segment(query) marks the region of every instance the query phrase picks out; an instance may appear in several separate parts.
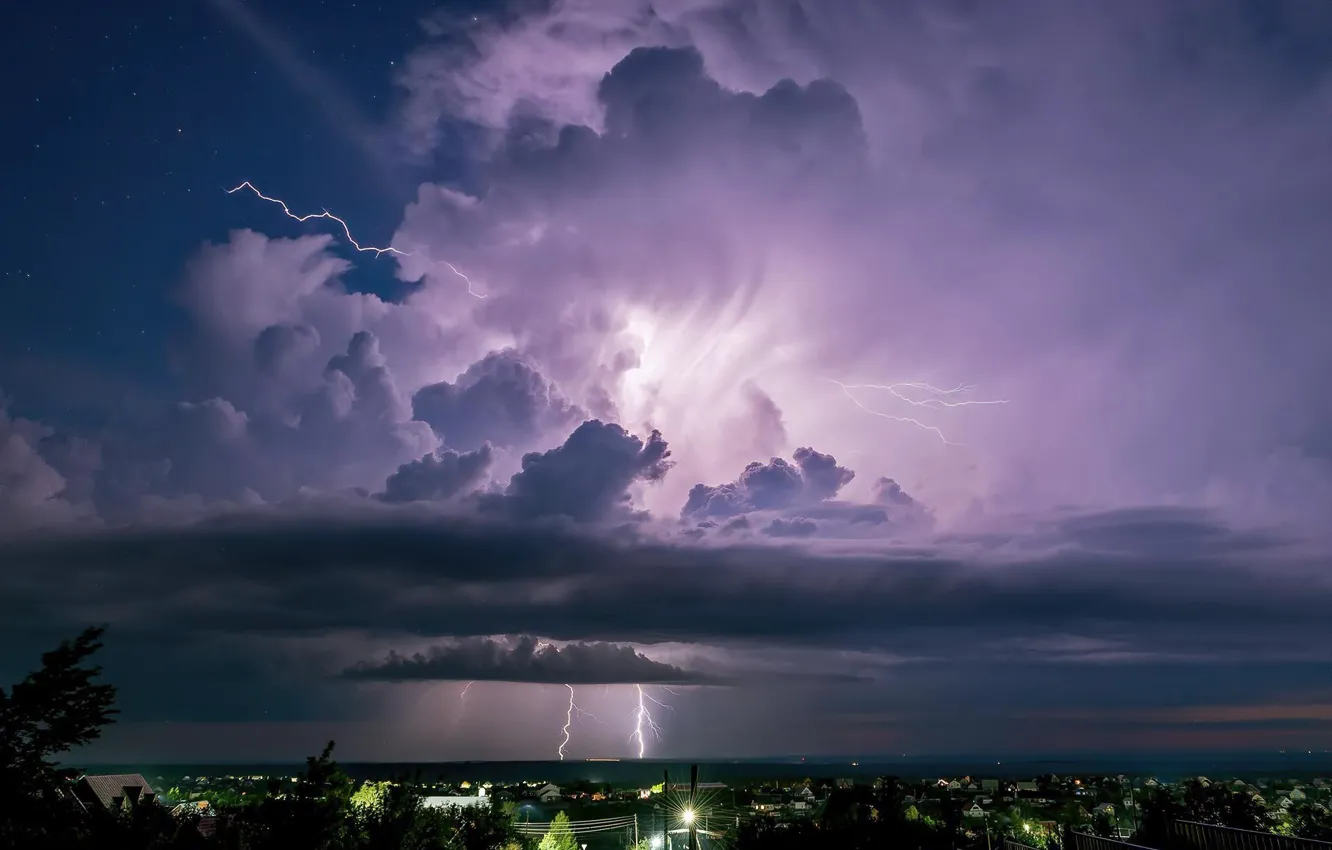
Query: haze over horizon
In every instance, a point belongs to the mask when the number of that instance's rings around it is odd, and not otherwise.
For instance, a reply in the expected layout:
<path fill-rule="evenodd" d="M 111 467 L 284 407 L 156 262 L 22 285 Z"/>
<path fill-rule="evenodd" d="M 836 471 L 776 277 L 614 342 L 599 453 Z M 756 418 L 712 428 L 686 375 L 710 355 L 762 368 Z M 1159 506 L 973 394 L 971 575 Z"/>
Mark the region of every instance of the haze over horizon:
<path fill-rule="evenodd" d="M 0 143 L 12 171 L 0 249 L 0 682 L 18 681 L 47 649 L 92 623 L 106 623 L 105 676 L 120 689 L 120 720 L 76 759 L 106 763 L 300 760 L 336 739 L 340 761 L 761 757 L 782 753 L 1194 753 L 1332 749 L 1332 397 L 1322 390 L 1331 366 L 1332 6 L 1320 0 L 1149 1 L 531 0 L 394 4 L 212 0 L 89 10 L 76 28 L 56 8 L 42 8 L 0 61 L 24 85 L 4 95 L 12 131 Z"/>

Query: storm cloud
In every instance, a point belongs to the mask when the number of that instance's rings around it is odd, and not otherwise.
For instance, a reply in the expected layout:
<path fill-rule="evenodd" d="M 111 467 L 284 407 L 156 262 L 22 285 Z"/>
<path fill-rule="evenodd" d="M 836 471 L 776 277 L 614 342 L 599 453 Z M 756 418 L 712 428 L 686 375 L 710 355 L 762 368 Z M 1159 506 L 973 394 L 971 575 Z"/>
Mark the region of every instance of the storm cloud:
<path fill-rule="evenodd" d="M 351 679 L 394 681 L 496 681 L 578 685 L 630 683 L 643 684 L 680 684 L 709 682 L 709 677 L 653 660 L 629 646 L 606 643 L 573 643 L 558 647 L 529 636 L 506 641 L 484 638 L 462 640 L 408 656 L 391 653 L 382 661 L 364 662 L 347 669 L 343 675 Z"/>
<path fill-rule="evenodd" d="M 260 722 L 260 704 L 296 723 L 402 720 L 404 752 L 433 735 L 444 698 L 414 709 L 412 682 L 737 685 L 683 690 L 662 746 L 682 754 L 732 745 L 833 751 L 986 738 L 1073 748 L 1095 742 L 1169 741 L 1167 717 L 1258 716 L 1281 699 L 1314 716 L 1327 700 L 1332 404 L 1319 388 L 1332 361 L 1329 217 L 1328 14 L 1321 2 L 1116 4 L 1022 0 L 1009 4 L 567 0 L 429 17 L 398 69 L 387 147 L 408 152 L 423 181 L 364 226 L 392 237 L 393 253 L 355 253 L 327 220 L 297 224 L 253 194 L 219 197 L 233 224 L 199 232 L 169 298 L 179 324 L 154 342 L 161 373 L 96 416 L 73 415 L 99 381 L 39 381 L 48 404 L 0 398 L 0 604 L 6 672 L 87 622 L 111 623 L 108 670 L 125 677 L 129 721 Z M 522 757 L 539 745 L 567 695 L 533 688 L 472 719 L 480 756 Z M 1324 721 L 1314 732 L 1281 727 L 1262 746 L 1332 733 Z M 619 727 L 605 731 L 605 749 L 626 746 Z M 155 680 L 197 683 L 162 696 Z M 630 693 L 605 694 L 621 717 Z"/>

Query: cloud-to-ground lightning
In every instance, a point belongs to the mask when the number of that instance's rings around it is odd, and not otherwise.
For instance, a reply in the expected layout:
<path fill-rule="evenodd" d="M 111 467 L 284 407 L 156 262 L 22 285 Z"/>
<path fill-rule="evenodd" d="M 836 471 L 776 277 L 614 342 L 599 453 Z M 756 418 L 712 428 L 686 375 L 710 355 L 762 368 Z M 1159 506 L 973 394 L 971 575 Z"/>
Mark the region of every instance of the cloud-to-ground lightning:
<path fill-rule="evenodd" d="M 651 732 L 658 741 L 661 736 L 661 728 L 655 722 L 645 702 L 649 700 L 667 709 L 672 707 L 647 694 L 641 685 L 635 685 L 638 697 L 637 707 L 634 712 L 635 724 L 634 732 L 630 736 L 631 741 L 637 741 L 638 747 L 638 758 L 644 758 L 646 749 L 645 730 Z"/>
<path fill-rule="evenodd" d="M 459 698 L 460 703 L 458 711 L 454 718 L 454 724 L 458 723 L 465 711 L 466 699 L 468 693 L 470 689 L 475 683 L 474 681 L 468 681 L 460 693 Z"/>
<path fill-rule="evenodd" d="M 565 760 L 565 748 L 569 743 L 571 735 L 570 731 L 575 713 L 581 716 L 585 716 L 597 722 L 603 722 L 595 715 L 581 708 L 575 703 L 575 692 L 572 685 L 565 685 L 569 692 L 569 698 L 565 724 L 562 729 L 563 738 L 557 749 L 559 760 Z"/>
<path fill-rule="evenodd" d="M 286 216 L 302 223 L 317 219 L 325 219 L 336 223 L 341 227 L 348 242 L 359 252 L 372 253 L 377 257 L 387 253 L 406 257 L 417 256 L 416 252 L 407 252 L 391 246 L 385 247 L 363 246 L 354 238 L 346 221 L 326 210 L 318 213 L 299 215 L 293 212 L 283 200 L 265 195 L 249 181 L 245 181 L 234 188 L 227 190 L 227 194 L 233 194 L 243 189 L 248 189 L 261 199 L 279 206 Z M 475 291 L 471 280 L 451 263 L 447 261 L 430 261 L 438 265 L 443 265 L 466 283 L 469 295 L 478 298 L 486 298 L 484 294 Z"/>
<path fill-rule="evenodd" d="M 951 389 L 942 389 L 924 382 L 914 381 L 898 382 L 890 384 L 848 384 L 829 378 L 830 383 L 836 384 L 853 404 L 870 414 L 883 418 L 912 425 L 935 434 L 946 445 L 958 445 L 949 440 L 940 428 L 913 417 L 889 413 L 869 407 L 860 401 L 852 390 L 875 390 L 889 393 L 897 401 L 916 407 L 939 409 L 972 406 L 1008 404 L 1006 399 L 976 399 L 963 397 L 977 389 L 976 385 L 964 384 Z"/>

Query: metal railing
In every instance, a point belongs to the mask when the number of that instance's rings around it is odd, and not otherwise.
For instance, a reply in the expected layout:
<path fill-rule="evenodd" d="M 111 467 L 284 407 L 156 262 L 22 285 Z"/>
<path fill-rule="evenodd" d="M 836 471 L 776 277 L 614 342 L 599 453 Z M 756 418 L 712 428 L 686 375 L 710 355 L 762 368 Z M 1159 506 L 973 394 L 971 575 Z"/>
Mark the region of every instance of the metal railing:
<path fill-rule="evenodd" d="M 1332 850 L 1332 843 L 1275 834 L 1186 821 L 1174 821 L 1171 826 L 1171 842 L 1173 850 Z"/>
<path fill-rule="evenodd" d="M 1074 830 L 1069 837 L 1070 846 L 1069 850 L 1151 850 L 1140 845 Z"/>

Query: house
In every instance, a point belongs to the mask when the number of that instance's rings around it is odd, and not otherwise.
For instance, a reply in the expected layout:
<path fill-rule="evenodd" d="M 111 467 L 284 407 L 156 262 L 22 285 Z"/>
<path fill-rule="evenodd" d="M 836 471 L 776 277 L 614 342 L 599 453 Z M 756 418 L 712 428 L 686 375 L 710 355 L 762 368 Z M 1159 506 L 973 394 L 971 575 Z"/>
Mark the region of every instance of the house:
<path fill-rule="evenodd" d="M 208 801 L 199 800 L 181 803 L 174 805 L 171 809 L 172 816 L 177 818 L 192 815 L 197 815 L 201 818 L 210 816 L 211 807 Z"/>
<path fill-rule="evenodd" d="M 1294 802 L 1302 802 L 1307 799 L 1307 795 L 1301 787 L 1297 786 L 1289 793 L 1289 799 Z"/>
<path fill-rule="evenodd" d="M 1093 813 L 1098 816 L 1107 816 L 1113 818 L 1115 815 L 1115 807 L 1109 803 L 1101 803 L 1093 808 Z"/>
<path fill-rule="evenodd" d="M 157 795 L 141 774 L 115 774 L 111 775 L 85 775 L 76 782 L 74 788 L 74 796 L 86 807 L 96 807 L 109 812 L 117 812 L 123 810 L 130 810 L 139 805 L 153 804 L 157 802 Z"/>
<path fill-rule="evenodd" d="M 805 802 L 813 802 L 816 796 L 812 790 L 807 786 L 803 786 L 794 793 L 795 799 Z"/>
<path fill-rule="evenodd" d="M 1039 790 L 1039 786 L 1037 782 L 1033 781 L 1020 781 L 1016 783 L 1016 790 L 1019 792 L 1035 792 Z"/>
<path fill-rule="evenodd" d="M 964 815 L 970 818 L 984 818 L 986 813 L 977 803 L 973 803 L 971 807 L 965 810 Z"/>
<path fill-rule="evenodd" d="M 753 800 L 753 808 L 759 812 L 768 812 L 775 811 L 782 806 L 780 798 L 775 795 L 769 794 L 755 794 Z"/>
<path fill-rule="evenodd" d="M 561 789 L 557 786 L 548 782 L 547 784 L 538 789 L 536 793 L 538 799 L 543 803 L 555 802 L 562 799 Z"/>
<path fill-rule="evenodd" d="M 981 779 L 981 787 L 983 791 L 992 792 L 998 790 L 999 784 L 998 779 Z"/>

